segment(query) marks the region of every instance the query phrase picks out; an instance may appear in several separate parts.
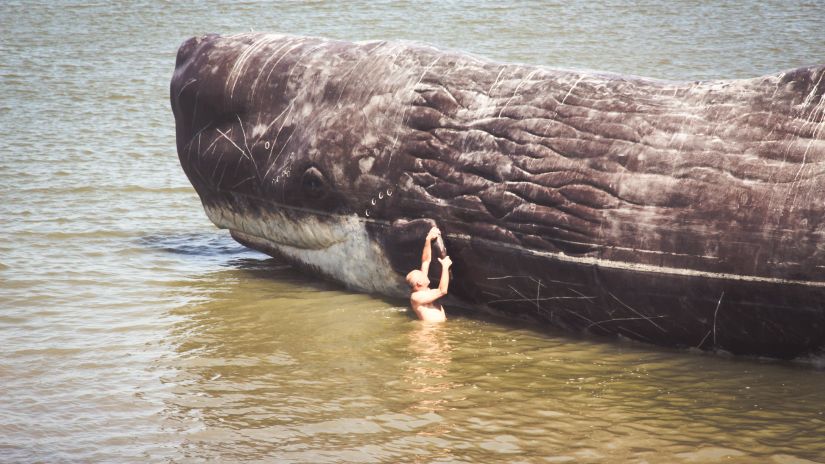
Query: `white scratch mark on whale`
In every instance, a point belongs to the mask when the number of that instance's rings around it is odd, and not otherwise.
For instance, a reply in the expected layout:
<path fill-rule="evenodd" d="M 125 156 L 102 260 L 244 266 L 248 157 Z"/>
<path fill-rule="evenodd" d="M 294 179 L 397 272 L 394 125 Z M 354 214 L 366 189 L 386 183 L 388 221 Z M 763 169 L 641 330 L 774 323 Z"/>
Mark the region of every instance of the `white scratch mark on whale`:
<path fill-rule="evenodd" d="M 285 140 L 280 149 L 274 160 L 271 161 L 263 177 L 266 178 L 269 174 L 274 166 L 276 166 L 276 163 L 286 148 L 288 144 L 294 135 L 297 131 L 293 130 L 290 134 L 290 136 Z M 275 144 L 273 143 L 271 150 L 270 148 L 270 153 L 268 158 L 271 157 L 271 154 L 274 149 Z M 283 126 L 282 124 L 281 128 L 282 130 Z M 278 132 L 280 134 L 280 128 Z M 286 121 L 286 117 L 284 121 Z"/>
<path fill-rule="evenodd" d="M 258 83 L 262 74 L 269 64 L 272 59 L 277 56 L 279 57 L 276 62 L 272 65 L 272 69 L 287 55 L 293 50 L 298 47 L 300 43 L 294 46 L 279 56 L 278 53 L 285 48 L 289 44 L 286 41 L 273 51 L 264 63 L 260 67 L 260 69 L 256 77 L 251 86 L 252 90 L 251 97 L 253 100 L 256 92 L 257 91 Z M 267 77 L 267 83 L 272 72 L 270 69 L 270 73 Z"/>
<path fill-rule="evenodd" d="M 666 333 L 666 330 L 659 325 L 652 321 L 651 316 L 647 316 L 638 311 L 622 301 L 611 292 L 608 290 L 606 290 L 609 295 L 616 301 L 626 308 L 641 318 L 646 320 L 663 332 Z"/>
<path fill-rule="evenodd" d="M 550 118 L 551 120 L 555 120 L 558 115 L 559 108 L 565 104 L 566 100 L 577 86 L 584 78 L 584 75 L 580 75 L 579 77 L 570 88 L 566 94 L 559 103 L 556 107 L 553 114 Z"/>
<path fill-rule="evenodd" d="M 346 79 L 341 82 L 339 95 L 336 102 L 335 106 L 338 107 L 344 92 L 349 83 L 352 78 L 352 74 L 355 69 L 358 69 L 362 62 L 367 59 L 372 57 L 374 52 L 378 49 L 386 45 L 386 42 L 382 42 L 374 48 L 370 50 L 353 65 L 340 79 Z"/>
<path fill-rule="evenodd" d="M 200 141 L 199 138 L 203 131 L 210 127 L 213 121 L 210 121 L 200 129 L 194 134 L 193 135 L 184 147 L 184 149 L 188 150 L 191 149 L 191 145 L 194 141 L 197 137 L 200 145 Z M 200 154 L 200 150 L 198 150 L 199 155 Z"/>
<path fill-rule="evenodd" d="M 272 74 L 279 63 L 282 59 L 304 44 L 304 40 L 301 40 L 288 50 L 274 63 L 270 66 L 270 70 L 268 74 L 265 81 L 269 82 Z"/>
<path fill-rule="evenodd" d="M 248 61 L 257 55 L 258 51 L 280 39 L 282 36 L 274 35 L 272 36 L 266 35 L 259 36 L 240 53 L 227 77 L 227 86 L 231 83 L 230 90 L 230 102 L 234 97 L 235 88 L 242 75 Z M 236 38 L 250 37 L 248 34 L 238 34 Z"/>
<path fill-rule="evenodd" d="M 499 83 L 502 75 L 507 68 L 507 66 L 506 65 L 502 65 L 500 70 L 495 80 L 491 86 L 487 93 L 488 96 L 492 96 L 492 93 L 495 88 Z"/>
<path fill-rule="evenodd" d="M 716 308 L 714 312 L 713 329 L 713 341 L 715 347 L 717 343 L 717 318 L 718 312 L 720 308 L 722 300 L 724 295 L 724 291 L 722 291 L 718 300 Z"/>
<path fill-rule="evenodd" d="M 423 80 L 426 75 L 438 62 L 443 56 L 438 56 L 423 71 L 415 84 L 409 85 L 407 89 L 407 93 L 410 94 L 410 98 L 414 97 L 416 88 Z M 389 150 L 387 165 L 391 166 L 393 156 L 395 152 L 395 147 L 399 137 L 397 133 Z M 402 127 L 406 124 L 408 112 L 413 105 L 406 105 L 401 117 L 401 122 L 400 127 Z"/>
<path fill-rule="evenodd" d="M 251 156 L 251 151 L 249 147 L 247 137 L 245 132 L 244 125 L 240 117 L 240 115 L 236 114 L 241 130 L 245 148 L 246 148 L 247 153 Z"/>
<path fill-rule="evenodd" d="M 584 78 L 586 76 L 582 75 L 575 81 L 575 82 L 568 91 L 561 101 L 559 105 L 560 106 L 564 105 L 566 101 L 566 99 L 570 96 L 572 92 L 577 86 Z"/>
<path fill-rule="evenodd" d="M 817 124 L 815 113 L 825 99 L 825 95 L 821 96 L 818 104 L 812 105 L 813 99 L 815 97 L 816 91 L 823 78 L 825 73 L 822 73 L 801 105 L 802 108 L 807 108 L 813 106 L 805 119 L 805 123 L 799 129 L 797 134 L 798 138 L 808 125 L 813 124 Z M 814 129 L 803 154 L 802 162 L 793 179 L 793 183 L 798 181 L 806 165 L 808 154 L 812 145 L 817 139 L 817 134 L 825 122 L 823 119 Z M 793 198 L 791 201 L 790 209 L 792 212 L 796 205 L 796 200 L 799 193 L 799 188 L 795 188 Z M 790 149 L 791 142 L 788 143 Z"/>
<path fill-rule="evenodd" d="M 198 81 L 197 80 L 196 78 L 190 78 L 179 90 L 176 96 L 175 106 L 178 107 L 180 106 L 179 101 L 181 95 L 186 88 L 190 85 Z"/>
<path fill-rule="evenodd" d="M 253 164 L 254 166 L 254 160 L 252 160 L 250 156 L 239 146 L 234 142 L 234 140 L 225 133 L 219 129 L 216 129 L 219 134 L 228 141 L 241 153 L 243 157 L 249 159 Z"/>
<path fill-rule="evenodd" d="M 503 112 L 508 106 L 511 102 L 518 94 L 519 91 L 524 84 L 532 79 L 541 69 L 535 69 L 529 73 L 516 87 L 512 95 L 502 107 L 496 117 L 500 118 Z"/>

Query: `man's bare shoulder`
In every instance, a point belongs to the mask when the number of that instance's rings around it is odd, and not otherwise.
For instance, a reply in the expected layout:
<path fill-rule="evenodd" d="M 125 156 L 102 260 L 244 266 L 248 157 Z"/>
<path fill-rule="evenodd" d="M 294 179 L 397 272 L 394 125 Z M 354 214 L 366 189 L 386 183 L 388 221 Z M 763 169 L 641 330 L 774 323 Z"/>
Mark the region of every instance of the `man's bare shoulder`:
<path fill-rule="evenodd" d="M 422 290 L 416 291 L 411 293 L 410 296 L 411 301 L 418 301 L 422 299 L 423 299 L 424 295 L 430 290 L 428 289 L 426 290 Z"/>
<path fill-rule="evenodd" d="M 415 304 L 428 304 L 433 302 L 443 296 L 443 293 L 438 289 L 427 289 L 413 292 L 410 297 L 411 301 Z"/>

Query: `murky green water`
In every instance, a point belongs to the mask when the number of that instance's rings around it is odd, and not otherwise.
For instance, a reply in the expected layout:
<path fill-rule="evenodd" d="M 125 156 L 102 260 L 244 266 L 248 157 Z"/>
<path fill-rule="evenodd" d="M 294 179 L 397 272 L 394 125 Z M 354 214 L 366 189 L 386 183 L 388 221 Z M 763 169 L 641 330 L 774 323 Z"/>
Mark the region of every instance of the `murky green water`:
<path fill-rule="evenodd" d="M 746 77 L 825 61 L 825 8 L 819 2 L 662 2 L 501 2 L 392 2 L 150 3 L 6 2 L 0 4 L 0 336 L 0 462 L 644 462 L 764 462 L 784 464 L 825 461 L 825 372 L 813 362 L 777 363 L 582 339 L 453 314 L 448 324 L 431 328 L 409 318 L 400 302 L 353 294 L 294 273 L 289 267 L 237 245 L 208 222 L 177 161 L 167 89 L 178 44 L 195 33 L 264 30 L 328 36 L 354 40 L 397 38 L 424 41 L 505 60 L 683 79 Z"/>

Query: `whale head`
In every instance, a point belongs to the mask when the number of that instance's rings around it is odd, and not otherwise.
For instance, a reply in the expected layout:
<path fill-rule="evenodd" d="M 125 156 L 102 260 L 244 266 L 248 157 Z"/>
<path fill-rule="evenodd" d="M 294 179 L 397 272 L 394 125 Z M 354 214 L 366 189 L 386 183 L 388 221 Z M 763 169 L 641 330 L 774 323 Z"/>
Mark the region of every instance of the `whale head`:
<path fill-rule="evenodd" d="M 352 84 L 362 78 L 363 69 L 353 65 L 383 45 L 378 41 L 353 50 L 326 40 L 275 35 L 242 35 L 222 37 L 210 35 L 192 38 L 180 47 L 170 89 L 180 163 L 201 199 L 208 217 L 219 227 L 228 229 L 238 241 L 289 261 L 361 291 L 393 295 L 407 294 L 403 276 L 416 261 L 410 257 L 420 252 L 420 242 L 432 222 L 413 222 L 413 230 L 398 210 L 398 192 L 413 184 L 408 177 L 409 157 L 397 155 L 405 141 L 398 122 L 405 117 L 402 102 L 413 97 L 406 89 L 413 77 L 399 65 L 395 81 L 367 89 Z M 403 242 L 418 234 L 415 253 L 409 252 Z M 422 219 L 421 211 L 411 219 Z"/>

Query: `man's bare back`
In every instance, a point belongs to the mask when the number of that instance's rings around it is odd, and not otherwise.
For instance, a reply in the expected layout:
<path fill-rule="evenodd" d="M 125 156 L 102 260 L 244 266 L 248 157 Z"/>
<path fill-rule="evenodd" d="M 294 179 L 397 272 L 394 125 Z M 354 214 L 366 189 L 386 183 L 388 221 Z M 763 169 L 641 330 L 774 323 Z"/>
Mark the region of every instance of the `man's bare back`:
<path fill-rule="evenodd" d="M 411 305 L 414 312 L 415 312 L 419 319 L 429 322 L 442 322 L 446 321 L 446 315 L 442 305 L 438 303 L 422 304 L 418 304 L 416 301 L 416 296 L 414 292 L 411 296 Z"/>
<path fill-rule="evenodd" d="M 442 322 L 447 319 L 442 305 L 435 301 L 447 294 L 449 283 L 449 272 L 452 262 L 448 255 L 438 259 L 442 266 L 442 273 L 438 288 L 434 289 L 429 288 L 430 281 L 427 275 L 431 259 L 431 242 L 440 236 L 440 231 L 436 228 L 432 228 L 426 237 L 422 257 L 422 268 L 411 271 L 407 276 L 407 281 L 411 288 L 410 304 L 419 319 L 430 322 Z"/>

